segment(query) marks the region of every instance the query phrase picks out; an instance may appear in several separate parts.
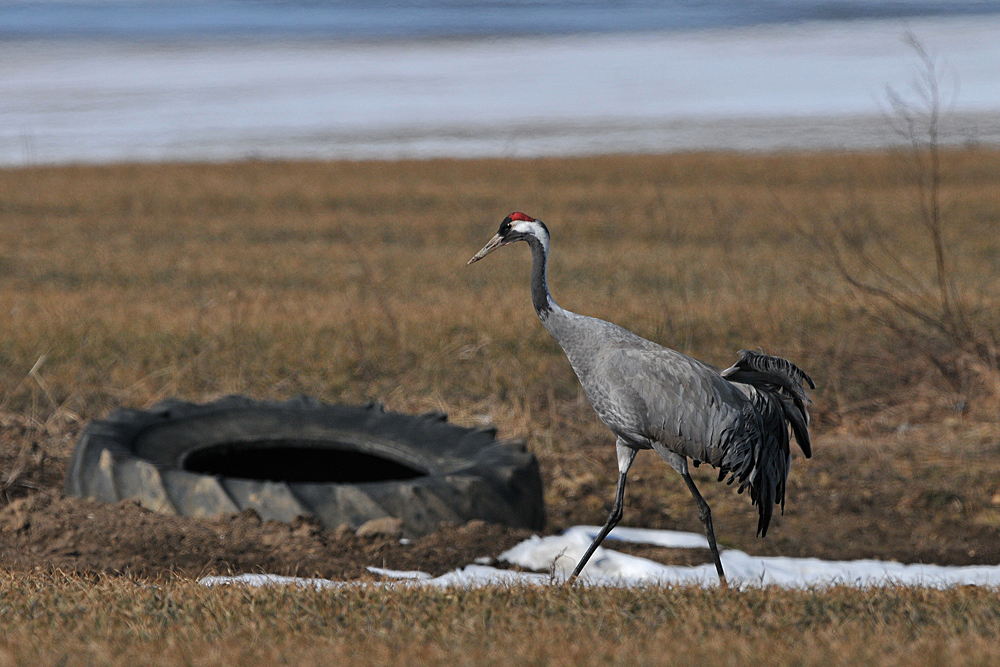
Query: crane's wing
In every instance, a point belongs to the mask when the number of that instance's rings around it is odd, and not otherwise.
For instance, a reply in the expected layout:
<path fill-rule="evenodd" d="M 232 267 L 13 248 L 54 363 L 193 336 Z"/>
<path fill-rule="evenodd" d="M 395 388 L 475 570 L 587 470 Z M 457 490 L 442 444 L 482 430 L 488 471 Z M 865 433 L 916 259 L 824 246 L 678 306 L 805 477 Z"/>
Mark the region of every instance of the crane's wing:
<path fill-rule="evenodd" d="M 706 462 L 720 470 L 720 481 L 729 474 L 729 482 L 738 481 L 740 493 L 749 486 L 751 500 L 759 509 L 758 533 L 765 536 L 775 504 L 784 505 L 785 485 L 790 466 L 788 427 L 780 398 L 750 385 L 741 386 L 731 383 L 712 367 L 675 351 L 652 345 L 648 347 L 618 347 L 603 354 L 595 369 L 604 380 L 598 382 L 607 393 L 605 404 L 612 406 L 613 415 L 598 414 L 613 431 L 639 442 L 653 440 L 696 462 Z"/>
<path fill-rule="evenodd" d="M 606 401 L 599 401 L 610 405 L 615 412 L 610 416 L 617 424 L 606 423 L 613 429 L 623 428 L 638 441 L 655 440 L 681 455 L 722 468 L 726 447 L 741 423 L 746 397 L 708 365 L 669 349 L 651 346 L 647 348 L 620 347 L 603 354 L 595 369 L 596 383 L 603 385 L 608 396 Z"/>

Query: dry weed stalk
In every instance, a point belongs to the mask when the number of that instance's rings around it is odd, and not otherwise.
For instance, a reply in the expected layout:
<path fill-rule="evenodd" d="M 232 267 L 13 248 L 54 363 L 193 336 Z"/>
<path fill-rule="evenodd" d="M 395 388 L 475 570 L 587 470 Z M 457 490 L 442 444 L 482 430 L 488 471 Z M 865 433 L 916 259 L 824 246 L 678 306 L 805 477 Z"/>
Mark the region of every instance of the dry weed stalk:
<path fill-rule="evenodd" d="M 895 221 L 897 225 L 914 224 L 913 235 L 887 231 L 891 222 L 880 218 L 873 207 L 861 202 L 853 191 L 848 194 L 848 205 L 803 233 L 847 286 L 860 312 L 892 333 L 904 355 L 895 354 L 897 363 L 905 355 L 917 354 L 931 363 L 961 398 L 955 406 L 964 412 L 969 398 L 988 396 L 1000 401 L 1000 314 L 989 300 L 968 285 L 958 285 L 955 259 L 949 249 L 949 222 L 942 203 L 944 177 L 940 129 L 947 115 L 942 89 L 943 70 L 939 62 L 911 32 L 904 39 L 915 54 L 918 65 L 910 99 L 890 86 L 886 90 L 891 112 L 886 116 L 891 128 L 909 147 L 902 156 L 908 180 L 915 188 L 916 212 L 912 218 Z"/>

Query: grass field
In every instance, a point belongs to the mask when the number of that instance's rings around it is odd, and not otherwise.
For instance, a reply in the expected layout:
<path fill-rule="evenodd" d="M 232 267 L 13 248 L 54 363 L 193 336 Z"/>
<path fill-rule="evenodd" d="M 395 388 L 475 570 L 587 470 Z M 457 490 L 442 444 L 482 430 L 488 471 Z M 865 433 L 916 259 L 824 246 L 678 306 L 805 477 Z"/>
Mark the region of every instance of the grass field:
<path fill-rule="evenodd" d="M 943 591 L 895 589 L 806 591 L 756 590 L 723 592 L 699 589 L 589 590 L 533 587 L 469 590 L 393 590 L 378 588 L 320 592 L 291 589 L 204 588 L 194 582 L 174 581 L 153 589 L 120 578 L 96 582 L 47 576 L 25 581 L 6 576 L 0 582 L 0 595 L 5 633 L 0 639 L 0 665 L 263 665 L 284 664 L 329 665 L 416 664 L 427 665 L 855 665 L 994 665 L 1000 658 L 1000 596 L 973 588 Z"/>
<path fill-rule="evenodd" d="M 443 410 L 463 424 L 496 423 L 503 437 L 525 437 L 542 462 L 552 528 L 602 521 L 611 501 L 615 471 L 611 436 L 594 416 L 559 348 L 538 323 L 527 292 L 529 257 L 524 247 L 506 248 L 468 269 L 465 265 L 512 209 L 546 220 L 553 237 L 550 287 L 561 306 L 620 323 L 642 335 L 717 365 L 727 366 L 740 348 L 760 348 L 792 359 L 816 378 L 814 460 L 793 462 L 787 511 L 763 542 L 753 536 L 754 512 L 744 498 L 698 474 L 723 543 L 758 553 L 995 563 L 1000 561 L 1000 391 L 989 363 L 955 375 L 920 347 L 940 342 L 917 327 L 900 336 L 870 317 L 876 305 L 852 292 L 831 264 L 830 247 L 890 249 L 903 260 L 914 296 L 933 305 L 933 252 L 919 223 L 917 194 L 900 155 L 696 155 L 557 160 L 358 163 L 263 163 L 36 168 L 0 171 L 0 420 L 4 434 L 3 504 L 35 490 L 62 469 L 81 424 L 117 406 L 147 406 L 168 395 L 200 400 L 234 392 L 272 399 L 307 393 L 335 403 L 378 399 L 398 411 Z M 153 589 L 113 578 L 99 582 L 41 574 L 0 580 L 0 664 L 270 664 L 285 658 L 295 662 L 470 664 L 752 664 L 996 664 L 1000 605 L 996 591 L 743 592 L 647 591 L 328 592 L 205 590 L 178 578 Z M 1000 152 L 978 149 L 945 153 L 942 194 L 950 276 L 976 332 L 995 341 L 1000 314 Z M 658 460 L 639 458 L 630 480 L 625 524 L 699 530 L 683 485 Z M 48 465 L 48 477 L 25 474 L 25 461 Z"/>
<path fill-rule="evenodd" d="M 914 383 L 940 384 L 923 364 L 908 364 L 896 340 L 863 321 L 825 257 L 795 230 L 854 212 L 883 226 L 918 265 L 932 260 L 914 219 L 915 190 L 893 157 L 853 155 L 767 156 L 686 155 L 568 160 L 369 163 L 245 163 L 215 166 L 129 166 L 5 170 L 0 179 L 0 309 L 7 322 L 0 352 L 0 401 L 6 411 L 31 410 L 33 384 L 21 382 L 43 354 L 41 373 L 53 400 L 66 410 L 86 418 L 123 403 L 142 405 L 168 394 L 204 396 L 233 391 L 277 397 L 306 392 L 336 401 L 379 397 L 397 408 L 444 407 L 469 419 L 486 414 L 505 428 L 541 435 L 560 406 L 579 401 L 577 383 L 556 345 L 538 325 L 527 295 L 528 253 L 518 246 L 468 269 L 464 265 L 511 209 L 524 210 L 549 222 L 553 237 L 551 290 L 564 307 L 617 321 L 641 334 L 717 364 L 726 366 L 740 347 L 759 347 L 793 358 L 816 377 L 819 426 L 840 425 L 895 400 Z M 997 153 L 980 150 L 948 154 L 943 195 L 949 209 L 949 238 L 957 280 L 995 310 L 1000 289 L 1000 185 Z"/>

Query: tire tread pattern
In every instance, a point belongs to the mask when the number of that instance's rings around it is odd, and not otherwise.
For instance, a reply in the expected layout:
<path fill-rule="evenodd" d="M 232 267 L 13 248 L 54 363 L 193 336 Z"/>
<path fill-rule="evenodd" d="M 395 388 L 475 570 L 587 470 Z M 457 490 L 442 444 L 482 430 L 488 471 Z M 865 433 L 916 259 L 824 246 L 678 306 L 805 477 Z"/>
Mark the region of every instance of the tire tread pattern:
<path fill-rule="evenodd" d="M 264 519 L 288 522 L 300 515 L 317 517 L 330 530 L 347 523 L 353 530 L 370 519 L 393 515 L 403 520 L 403 536 L 417 537 L 434 531 L 441 522 L 459 523 L 474 519 L 539 530 L 544 527 L 545 517 L 539 464 L 522 441 L 498 441 L 495 428 L 471 429 L 448 423 L 446 414 L 436 411 L 417 416 L 388 412 L 377 401 L 363 406 L 330 405 L 304 395 L 284 402 L 255 400 L 244 396 L 228 396 L 202 405 L 173 398 L 162 401 L 147 410 L 118 409 L 84 427 L 72 457 L 66 482 L 66 493 L 106 502 L 133 500 L 155 512 L 207 518 L 253 509 Z M 423 469 L 428 474 L 408 480 L 348 484 L 266 481 L 213 476 L 183 470 L 182 458 L 193 449 L 236 441 L 266 441 L 270 438 L 320 441 L 324 438 Z"/>

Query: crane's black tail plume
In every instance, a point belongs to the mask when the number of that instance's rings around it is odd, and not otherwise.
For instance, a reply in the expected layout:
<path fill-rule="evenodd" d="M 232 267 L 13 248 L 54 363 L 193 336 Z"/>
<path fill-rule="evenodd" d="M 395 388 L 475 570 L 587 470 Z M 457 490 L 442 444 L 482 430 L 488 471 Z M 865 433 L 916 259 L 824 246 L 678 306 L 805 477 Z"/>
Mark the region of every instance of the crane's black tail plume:
<path fill-rule="evenodd" d="M 808 430 L 809 418 L 807 406 L 811 401 L 802 383 L 814 389 L 815 385 L 812 379 L 794 364 L 784 359 L 750 351 L 742 350 L 735 364 L 722 372 L 722 376 L 731 381 L 752 386 L 760 392 L 744 417 L 755 425 L 751 432 L 756 431 L 754 451 L 752 468 L 745 464 L 741 472 L 734 475 L 740 482 L 740 492 L 749 485 L 752 502 L 759 508 L 758 535 L 766 535 L 775 503 L 784 508 L 784 490 L 790 464 L 788 444 L 788 426 L 806 457 L 811 457 L 811 444 Z"/>
<path fill-rule="evenodd" d="M 815 384 L 811 377 L 790 361 L 781 358 L 741 349 L 738 361 L 732 366 L 722 372 L 722 376 L 731 381 L 750 385 L 762 391 L 778 397 L 785 418 L 791 426 L 797 442 L 807 458 L 811 458 L 811 444 L 808 431 L 809 419 L 807 405 L 812 402 L 802 384 L 807 384 L 810 389 L 815 389 Z"/>

